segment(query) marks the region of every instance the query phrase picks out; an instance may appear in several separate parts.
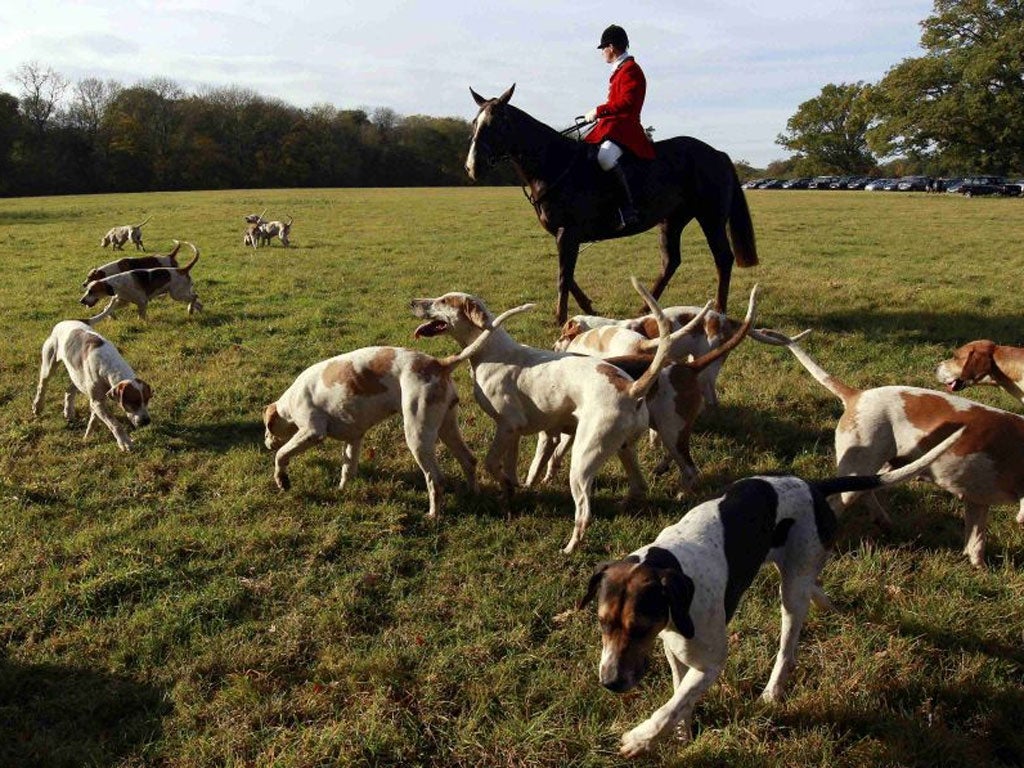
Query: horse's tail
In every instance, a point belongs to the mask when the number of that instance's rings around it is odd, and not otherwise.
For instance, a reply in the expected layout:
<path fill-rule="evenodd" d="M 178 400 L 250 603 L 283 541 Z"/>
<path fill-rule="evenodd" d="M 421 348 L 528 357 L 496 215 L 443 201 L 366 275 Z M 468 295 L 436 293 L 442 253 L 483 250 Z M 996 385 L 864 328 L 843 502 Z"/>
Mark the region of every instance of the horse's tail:
<path fill-rule="evenodd" d="M 730 168 L 733 178 L 733 193 L 730 208 L 728 225 L 731 243 L 737 265 L 741 267 L 751 267 L 758 264 L 758 259 L 753 226 L 748 206 L 735 168 L 730 162 Z"/>

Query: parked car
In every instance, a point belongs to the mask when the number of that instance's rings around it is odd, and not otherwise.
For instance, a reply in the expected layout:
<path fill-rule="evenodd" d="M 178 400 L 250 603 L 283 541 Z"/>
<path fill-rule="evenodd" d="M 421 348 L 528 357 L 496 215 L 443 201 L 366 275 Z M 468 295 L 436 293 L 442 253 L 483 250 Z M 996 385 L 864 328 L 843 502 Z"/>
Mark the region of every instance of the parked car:
<path fill-rule="evenodd" d="M 1007 194 L 1006 187 L 1006 180 L 1001 177 L 991 176 L 968 177 L 957 191 L 967 197 L 991 195 L 1003 195 Z"/>
<path fill-rule="evenodd" d="M 760 189 L 778 189 L 782 188 L 784 181 L 780 179 L 772 179 L 767 181 L 758 187 Z"/>
<path fill-rule="evenodd" d="M 960 178 L 950 178 L 945 181 L 944 190 L 948 193 L 958 194 L 960 191 L 960 187 L 965 183 L 966 179 Z"/>
<path fill-rule="evenodd" d="M 1005 193 L 1011 196 L 1024 196 L 1024 179 L 1016 179 L 1008 182 L 1004 185 L 1005 189 Z"/>
<path fill-rule="evenodd" d="M 887 185 L 896 183 L 894 179 L 881 178 L 879 179 L 874 179 L 865 185 L 864 189 L 870 191 L 884 191 L 887 189 Z"/>
<path fill-rule="evenodd" d="M 916 175 L 903 177 L 898 181 L 897 188 L 900 191 L 927 191 L 931 183 L 931 177 Z"/>
<path fill-rule="evenodd" d="M 811 179 L 808 184 L 808 189 L 829 189 L 833 181 L 839 177 L 832 176 L 818 176 Z"/>
<path fill-rule="evenodd" d="M 767 180 L 763 178 L 759 178 L 757 179 L 752 179 L 745 182 L 741 185 L 743 189 L 753 189 L 757 188 L 760 184 Z"/>
<path fill-rule="evenodd" d="M 845 188 L 849 190 L 861 190 L 865 189 L 866 185 L 872 181 L 871 177 L 861 176 L 853 177 L 847 181 Z"/>
<path fill-rule="evenodd" d="M 785 181 L 782 185 L 782 189 L 807 189 L 811 179 L 804 177 L 796 178 Z"/>

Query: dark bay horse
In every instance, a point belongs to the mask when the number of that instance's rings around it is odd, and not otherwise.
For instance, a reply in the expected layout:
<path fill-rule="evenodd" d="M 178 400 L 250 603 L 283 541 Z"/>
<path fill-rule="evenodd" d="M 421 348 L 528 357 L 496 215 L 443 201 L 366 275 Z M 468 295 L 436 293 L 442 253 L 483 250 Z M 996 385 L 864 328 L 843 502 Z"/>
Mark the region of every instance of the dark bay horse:
<path fill-rule="evenodd" d="M 562 324 L 567 318 L 569 292 L 585 314 L 595 314 L 591 301 L 573 278 L 581 243 L 637 234 L 659 224 L 661 231 L 662 271 L 650 293 L 659 298 L 681 261 L 680 244 L 683 228 L 696 217 L 712 252 L 718 273 L 717 308 L 725 312 L 734 260 L 742 267 L 755 266 L 758 262 L 750 213 L 734 167 L 728 155 L 690 136 L 655 142 L 656 159 L 649 161 L 624 156 L 622 161 L 632 163 L 633 196 L 640 220 L 636 226 L 617 231 L 619 195 L 614 182 L 596 163 L 596 146 L 570 139 L 510 104 L 515 84 L 499 97 L 487 99 L 469 89 L 480 110 L 473 122 L 473 133 L 466 164 L 467 173 L 474 181 L 480 166 L 508 159 L 519 176 L 543 228 L 556 238 L 559 262 L 557 321 Z"/>

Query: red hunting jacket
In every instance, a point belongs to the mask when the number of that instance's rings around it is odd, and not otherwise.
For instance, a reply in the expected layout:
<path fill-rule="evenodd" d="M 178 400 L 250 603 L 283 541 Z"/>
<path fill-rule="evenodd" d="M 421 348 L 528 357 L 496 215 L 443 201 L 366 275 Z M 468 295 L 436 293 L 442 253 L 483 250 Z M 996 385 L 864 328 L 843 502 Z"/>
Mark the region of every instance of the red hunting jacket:
<path fill-rule="evenodd" d="M 640 117 L 646 91 L 646 79 L 640 67 L 630 56 L 612 73 L 607 102 L 595 108 L 599 119 L 596 126 L 586 137 L 586 142 L 599 143 L 605 140 L 612 140 L 642 159 L 653 159 L 655 155 L 653 146 L 642 127 Z"/>

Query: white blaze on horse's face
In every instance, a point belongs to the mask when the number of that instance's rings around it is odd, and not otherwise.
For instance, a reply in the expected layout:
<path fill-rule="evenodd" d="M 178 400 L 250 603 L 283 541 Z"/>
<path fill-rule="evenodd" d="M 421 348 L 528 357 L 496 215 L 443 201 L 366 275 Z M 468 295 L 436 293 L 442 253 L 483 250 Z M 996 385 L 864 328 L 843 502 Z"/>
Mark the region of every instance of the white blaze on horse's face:
<path fill-rule="evenodd" d="M 476 181 L 477 156 L 477 138 L 482 127 L 490 122 L 490 107 L 484 107 L 478 114 L 473 124 L 473 133 L 466 161 L 465 168 L 470 179 Z"/>

